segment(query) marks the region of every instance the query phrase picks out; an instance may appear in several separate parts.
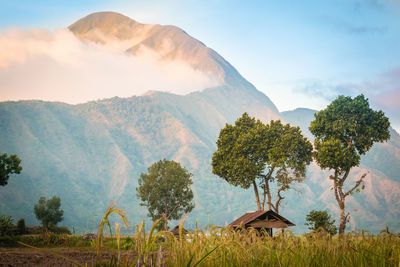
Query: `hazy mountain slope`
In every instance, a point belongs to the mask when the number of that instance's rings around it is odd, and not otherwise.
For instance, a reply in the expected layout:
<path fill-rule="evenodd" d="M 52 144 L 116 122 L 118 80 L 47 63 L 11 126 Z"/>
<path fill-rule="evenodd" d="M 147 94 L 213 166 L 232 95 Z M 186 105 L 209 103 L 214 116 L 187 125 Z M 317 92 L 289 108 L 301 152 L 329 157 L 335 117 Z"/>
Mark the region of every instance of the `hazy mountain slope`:
<path fill-rule="evenodd" d="M 16 217 L 25 217 L 29 223 L 34 222 L 33 205 L 41 195 L 51 196 L 55 194 L 61 197 L 65 211 L 65 223 L 81 231 L 93 227 L 94 215 L 99 215 L 113 200 L 120 199 L 120 204 L 128 210 L 132 223 L 137 223 L 146 217 L 146 211 L 137 204 L 135 188 L 139 174 L 154 162 L 163 158 L 173 159 L 179 161 L 194 173 L 197 212 L 193 212 L 206 225 L 204 212 L 219 212 L 212 220 L 223 224 L 234 216 L 228 208 L 232 203 L 239 210 L 244 206 L 240 203 L 243 198 L 247 198 L 246 193 L 238 189 L 233 189 L 223 181 L 211 175 L 210 162 L 219 130 L 227 121 L 231 122 L 245 111 L 260 115 L 266 121 L 277 117 L 269 116 L 270 110 L 257 95 L 253 98 L 249 96 L 245 99 L 241 91 L 225 87 L 209 89 L 184 96 L 155 92 L 143 96 L 123 99 L 115 98 L 73 106 L 60 103 L 53 103 L 38 101 L 25 101 L 0 103 L 1 138 L 0 149 L 9 153 L 16 153 L 22 158 L 24 170 L 22 174 L 12 178 L 6 188 L 0 188 L 1 213 L 11 214 Z M 231 194 L 231 203 L 226 203 L 227 194 Z M 240 197 L 232 198 L 234 192 Z M 89 207 L 91 212 L 84 212 Z"/>
<path fill-rule="evenodd" d="M 298 126 L 302 129 L 302 131 L 308 138 L 312 139 L 312 135 L 308 128 L 310 124 L 310 122 L 314 119 L 314 115 L 317 111 L 318 110 L 314 110 L 305 108 L 297 108 L 297 109 L 290 111 L 286 111 L 279 113 L 282 118 L 282 119 L 291 124 Z"/>
<path fill-rule="evenodd" d="M 135 190 L 139 174 L 155 161 L 164 158 L 178 160 L 194 174 L 194 185 L 196 208 L 190 216 L 188 224 L 193 225 L 196 218 L 203 225 L 208 223 L 225 224 L 246 211 L 256 209 L 252 190 L 244 190 L 230 186 L 224 181 L 211 174 L 210 162 L 219 130 L 227 122 L 231 122 L 245 111 L 263 114 L 263 108 L 260 100 L 248 98 L 247 107 L 242 97 L 222 93 L 228 88 L 216 88 L 181 96 L 165 93 L 153 92 L 145 96 L 128 98 L 114 98 L 74 106 L 65 104 L 36 101 L 27 101 L 0 103 L 1 136 L 0 150 L 18 154 L 22 158 L 24 170 L 22 174 L 11 178 L 8 186 L 0 189 L 1 213 L 27 218 L 28 223 L 34 222 L 33 205 L 41 195 L 51 196 L 55 194 L 61 197 L 65 214 L 65 223 L 80 231 L 91 230 L 108 204 L 119 198 L 119 205 L 127 210 L 132 224 L 137 223 L 146 217 L 146 211 L 138 205 Z M 398 178 L 389 175 L 393 170 L 380 171 L 368 166 L 367 189 L 350 200 L 349 209 L 355 216 L 358 227 L 378 231 L 387 223 L 391 227 L 397 227 L 400 211 L 398 194 L 400 190 Z M 298 188 L 302 193 L 292 192 L 286 195 L 282 212 L 297 224 L 296 232 L 302 232 L 305 215 L 312 209 L 324 209 L 328 207 L 333 212 L 337 212 L 326 171 L 322 173 L 315 164 L 310 167 L 306 183 Z M 376 146 L 373 150 L 387 146 L 394 151 L 398 151 L 398 137 L 394 136 L 388 144 Z M 361 169 L 354 169 L 355 176 L 367 168 L 369 157 L 374 157 L 372 151 L 364 158 Z M 393 156 L 382 150 L 383 155 Z M 234 103 L 229 110 L 228 103 Z M 382 161 L 378 158 L 376 166 Z"/>

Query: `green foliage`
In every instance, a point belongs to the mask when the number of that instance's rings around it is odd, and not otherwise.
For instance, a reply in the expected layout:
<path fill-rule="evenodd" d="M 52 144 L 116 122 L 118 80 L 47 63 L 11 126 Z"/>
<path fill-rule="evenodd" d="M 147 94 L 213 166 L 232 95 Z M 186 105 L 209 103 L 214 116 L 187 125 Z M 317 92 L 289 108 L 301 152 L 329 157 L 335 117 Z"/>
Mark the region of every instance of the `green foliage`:
<path fill-rule="evenodd" d="M 136 246 L 135 245 L 134 239 L 128 236 L 128 237 L 125 238 L 122 243 L 121 246 L 122 249 L 132 249 Z"/>
<path fill-rule="evenodd" d="M 25 234 L 26 232 L 26 227 L 24 218 L 20 218 L 22 219 L 19 219 L 16 226 L 17 226 L 18 233 L 21 234 Z"/>
<path fill-rule="evenodd" d="M 0 247 L 18 247 L 18 243 L 17 243 L 19 240 L 20 239 L 19 236 L 11 235 L 0 235 Z"/>
<path fill-rule="evenodd" d="M 258 120 L 250 117 L 245 113 L 236 121 L 234 126 L 226 124 L 225 128 L 221 129 L 217 143 L 217 151 L 213 154 L 212 161 L 213 173 L 221 177 L 234 186 L 239 186 L 246 189 L 250 187 L 255 179 L 261 175 L 265 169 L 265 165 L 268 160 L 268 156 L 266 153 L 268 150 L 268 132 L 266 127 Z"/>
<path fill-rule="evenodd" d="M 67 226 L 61 226 L 51 225 L 48 230 L 51 232 L 59 234 L 71 234 L 71 232 Z"/>
<path fill-rule="evenodd" d="M 388 140 L 390 136 L 389 128 L 390 124 L 388 119 L 382 111 L 374 111 L 369 106 L 368 100 L 362 94 L 353 99 L 350 97 L 340 96 L 335 100 L 324 110 L 322 110 L 315 114 L 315 120 L 311 124 L 309 128 L 312 134 L 316 137 L 315 142 L 316 151 L 314 156 L 321 168 L 333 169 L 340 174 L 342 174 L 351 168 L 358 165 L 360 161 L 360 156 L 366 153 L 372 146 L 374 142 L 382 142 Z"/>
<path fill-rule="evenodd" d="M 265 191 L 269 188 L 268 182 L 276 181 L 279 188 L 279 192 L 289 190 L 292 182 L 301 182 L 305 175 L 306 167 L 311 161 L 312 144 L 301 134 L 299 127 L 293 127 L 288 124 L 284 125 L 279 121 L 271 121 L 270 124 L 265 125 L 260 121 L 250 117 L 245 113 L 236 121 L 234 126 L 227 124 L 220 132 L 217 144 L 217 151 L 213 154 L 212 161 L 213 173 L 224 179 L 230 184 L 247 189 L 258 180 L 265 193 L 271 194 Z M 258 196 L 256 192 L 257 200 Z"/>
<path fill-rule="evenodd" d="M 12 235 L 14 231 L 14 229 L 13 220 L 11 216 L 1 215 L 0 216 L 0 236 L 8 235 Z"/>
<path fill-rule="evenodd" d="M 43 227 L 47 230 L 50 227 L 54 227 L 59 222 L 63 220 L 63 210 L 60 210 L 61 202 L 60 198 L 54 196 L 50 199 L 46 200 L 46 198 L 45 197 L 41 197 L 38 202 L 39 203 L 34 206 L 34 212 L 37 219 L 42 222 Z"/>
<path fill-rule="evenodd" d="M 8 184 L 9 175 L 14 173 L 18 174 L 22 171 L 22 167 L 19 165 L 21 161 L 15 154 L 8 156 L 7 153 L 3 153 L 5 154 L 0 155 L 0 186 L 4 186 Z"/>
<path fill-rule="evenodd" d="M 61 234 L 49 232 L 44 232 L 38 235 L 31 235 L 19 236 L 16 240 L 32 246 L 39 247 L 90 247 L 90 241 L 83 240 L 81 236 L 71 236 L 67 234 Z"/>
<path fill-rule="evenodd" d="M 310 230 L 314 231 L 320 229 L 318 228 L 322 228 L 327 232 L 332 235 L 334 235 L 337 233 L 337 229 L 335 225 L 334 226 L 335 220 L 332 221 L 330 216 L 327 211 L 320 211 L 312 210 L 308 215 L 307 213 L 306 219 L 307 223 L 305 223 L 306 227 L 307 225 L 309 229 Z"/>
<path fill-rule="evenodd" d="M 154 221 L 162 217 L 166 220 L 170 219 L 179 219 L 184 214 L 189 212 L 194 208 L 194 204 L 191 202 L 193 198 L 193 193 L 190 186 L 193 183 L 191 179 L 192 175 L 183 167 L 178 163 L 174 161 L 169 161 L 164 159 L 155 163 L 148 168 L 148 173 L 142 173 L 138 181 L 137 196 L 141 201 L 141 205 L 147 207 L 149 213 L 148 214 Z"/>

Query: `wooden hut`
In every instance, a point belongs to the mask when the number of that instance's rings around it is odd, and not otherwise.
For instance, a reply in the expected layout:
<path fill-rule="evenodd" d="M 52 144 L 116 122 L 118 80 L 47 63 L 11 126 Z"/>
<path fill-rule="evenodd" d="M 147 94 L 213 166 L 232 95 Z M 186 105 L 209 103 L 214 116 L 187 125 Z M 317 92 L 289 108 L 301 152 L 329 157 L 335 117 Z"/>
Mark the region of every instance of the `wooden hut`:
<path fill-rule="evenodd" d="M 263 211 L 259 211 L 246 213 L 228 225 L 228 227 L 233 227 L 234 229 L 240 227 L 248 228 L 250 227 L 254 228 L 258 230 L 265 229 L 272 237 L 272 228 L 286 228 L 289 226 L 295 226 L 295 224 L 291 222 L 287 219 L 282 216 L 271 210 L 265 210 Z"/>
<path fill-rule="evenodd" d="M 178 239 L 179 239 L 179 225 L 175 226 L 172 230 L 169 231 Z M 183 229 L 183 233 L 185 236 L 188 232 L 186 229 Z"/>

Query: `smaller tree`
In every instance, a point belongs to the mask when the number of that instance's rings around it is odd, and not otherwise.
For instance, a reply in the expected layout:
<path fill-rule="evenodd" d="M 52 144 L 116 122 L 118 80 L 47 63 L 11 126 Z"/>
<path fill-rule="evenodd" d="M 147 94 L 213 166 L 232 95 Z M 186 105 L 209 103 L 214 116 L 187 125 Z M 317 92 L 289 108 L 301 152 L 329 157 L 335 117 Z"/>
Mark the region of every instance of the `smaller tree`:
<path fill-rule="evenodd" d="M 308 228 L 308 229 L 314 231 L 320 228 L 321 227 L 327 232 L 332 235 L 335 235 L 337 232 L 337 228 L 334 224 L 335 220 L 332 221 L 330 216 L 327 211 L 319 211 L 313 210 L 306 216 L 306 221 L 308 222 L 304 224 L 309 227 Z"/>
<path fill-rule="evenodd" d="M 8 156 L 7 153 L 3 153 L 5 154 L 0 155 L 0 186 L 4 186 L 8 184 L 9 175 L 14 173 L 18 174 L 22 171 L 22 167 L 19 165 L 21 161 L 15 154 Z"/>
<path fill-rule="evenodd" d="M 194 208 L 194 204 L 191 202 L 193 198 L 193 193 L 190 186 L 193 183 L 191 179 L 192 174 L 190 173 L 178 163 L 174 161 L 169 161 L 164 159 L 155 163 L 148 168 L 148 174 L 142 173 L 138 181 L 139 186 L 137 189 L 137 197 L 141 199 L 141 206 L 147 206 L 149 215 L 154 221 L 160 218 L 164 218 L 164 230 L 167 230 L 167 221 L 170 219 L 178 219 L 184 214 L 189 212 Z"/>
<path fill-rule="evenodd" d="M 364 179 L 368 173 L 364 173 L 353 185 L 348 186 L 346 182 L 352 169 L 360 164 L 361 156 L 367 153 L 371 148 L 375 142 L 383 142 L 389 140 L 390 136 L 389 128 L 390 124 L 383 111 L 376 111 L 370 108 L 368 100 L 362 94 L 353 98 L 350 97 L 340 96 L 329 104 L 326 109 L 322 110 L 315 114 L 315 120 L 311 122 L 309 129 L 311 133 L 315 136 L 314 145 L 315 149 L 313 156 L 319 166 L 323 169 L 328 169 L 332 171 L 329 177 L 333 183 L 333 191 L 340 210 L 340 215 L 339 234 L 343 234 L 345 230 L 350 214 L 345 212 L 346 198 L 354 193 L 359 191 L 364 188 Z"/>
<path fill-rule="evenodd" d="M 21 235 L 26 233 L 26 227 L 24 218 L 20 218 L 22 219 L 19 219 L 16 226 L 17 226 L 18 233 L 21 234 Z"/>
<path fill-rule="evenodd" d="M 34 212 L 37 219 L 42 222 L 43 227 L 47 230 L 49 227 L 56 226 L 57 223 L 63 220 L 63 215 L 64 211 L 60 210 L 61 202 L 60 198 L 54 196 L 50 199 L 46 200 L 46 198 L 45 197 L 41 197 L 38 202 L 39 203 L 34 206 Z"/>

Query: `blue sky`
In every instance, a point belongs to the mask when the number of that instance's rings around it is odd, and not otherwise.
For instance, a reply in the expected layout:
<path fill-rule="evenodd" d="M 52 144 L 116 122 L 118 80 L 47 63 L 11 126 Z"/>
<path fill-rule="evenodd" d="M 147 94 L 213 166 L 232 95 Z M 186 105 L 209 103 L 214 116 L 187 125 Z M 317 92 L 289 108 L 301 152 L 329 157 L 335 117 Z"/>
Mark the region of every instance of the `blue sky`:
<path fill-rule="evenodd" d="M 303 107 L 321 109 L 339 94 L 352 95 L 363 93 L 370 99 L 373 106 L 384 110 L 389 116 L 395 129 L 400 129 L 400 103 L 400 65 L 400 0 L 384 0 L 266 1 L 249 1 L 207 0 L 199 1 L 189 0 L 181 1 L 151 0 L 133 1 L 6 1 L 0 0 L 0 29 L 16 26 L 27 28 L 43 28 L 51 30 L 65 27 L 87 14 L 98 11 L 117 11 L 143 23 L 173 24 L 177 26 L 215 50 L 228 60 L 242 75 L 272 99 L 280 111 Z"/>

